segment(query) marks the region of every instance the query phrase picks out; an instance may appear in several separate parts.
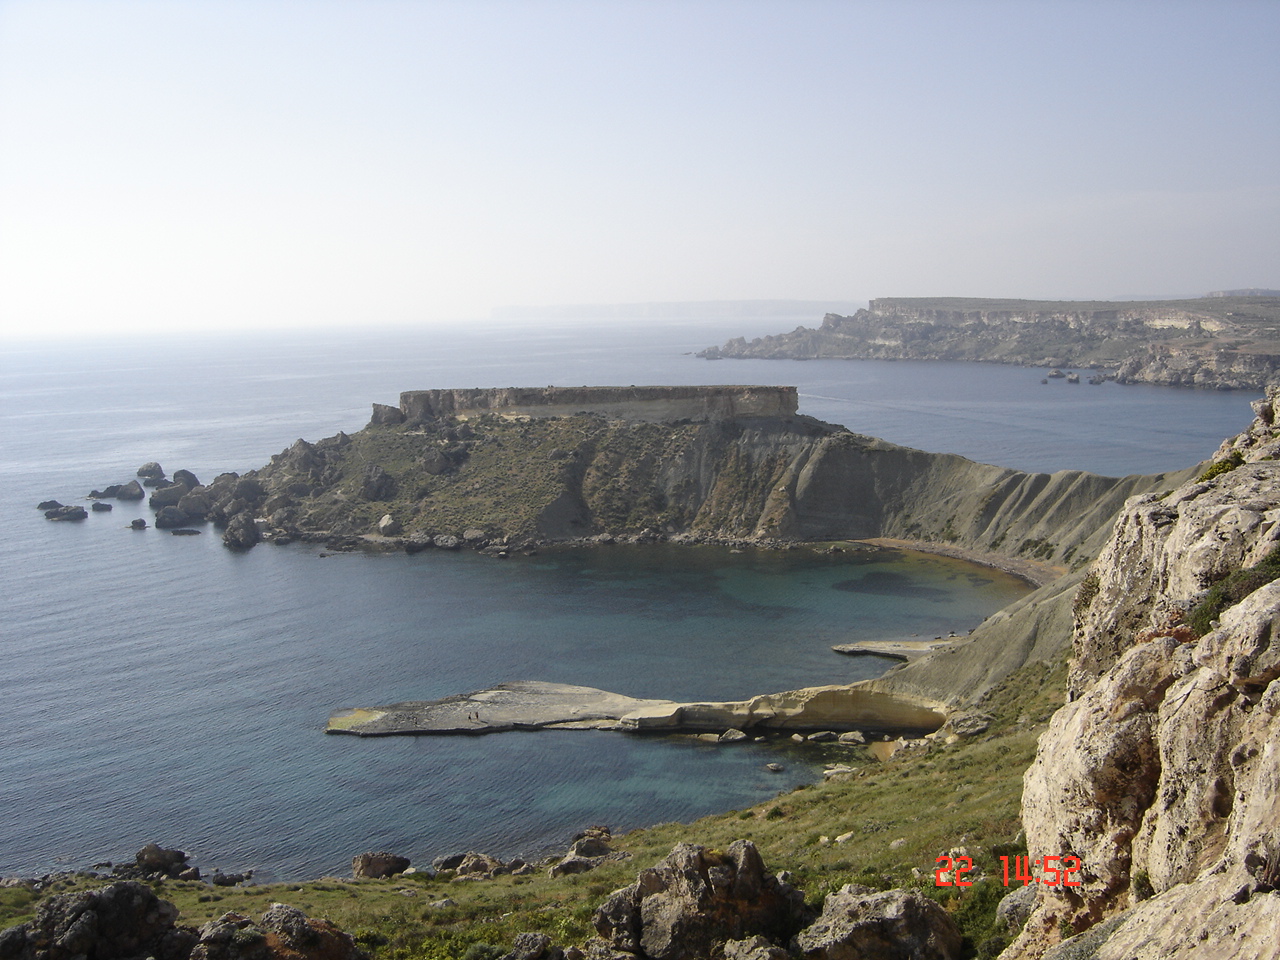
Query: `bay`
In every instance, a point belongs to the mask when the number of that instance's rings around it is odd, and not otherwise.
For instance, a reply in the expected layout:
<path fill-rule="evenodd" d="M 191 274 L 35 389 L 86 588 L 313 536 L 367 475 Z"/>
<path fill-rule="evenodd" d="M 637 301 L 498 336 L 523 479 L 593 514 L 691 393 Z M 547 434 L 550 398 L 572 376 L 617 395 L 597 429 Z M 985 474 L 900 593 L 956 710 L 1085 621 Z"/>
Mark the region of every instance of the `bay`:
<path fill-rule="evenodd" d="M 536 853 L 594 822 L 622 828 L 743 806 L 815 777 L 822 757 L 780 741 L 722 750 L 684 738 L 640 738 L 589 732 L 364 741 L 321 734 L 335 707 L 446 695 L 513 678 L 585 683 L 639 696 L 726 698 L 874 674 L 886 665 L 836 657 L 831 642 L 967 629 L 1026 589 L 1004 575 L 945 559 L 900 553 L 875 564 L 705 549 L 553 551 L 504 563 L 470 555 L 336 556 L 297 546 L 232 554 L 212 534 L 189 538 L 125 530 L 129 518 L 150 514 L 124 504 L 79 524 L 48 524 L 33 505 L 52 496 L 72 503 L 93 487 L 127 479 L 147 459 L 209 476 L 256 467 L 300 436 L 312 440 L 364 425 L 372 401 L 394 403 L 400 390 L 426 387 L 635 383 L 792 383 L 800 389 L 801 411 L 897 442 L 1040 471 L 1082 466 L 1103 473 L 1155 472 L 1190 465 L 1249 422 L 1248 396 L 1146 387 L 1040 385 L 1041 371 L 984 365 L 841 362 L 701 361 L 691 352 L 745 331 L 739 322 L 667 322 L 625 326 L 570 324 L 147 340 L 5 345 L 0 376 L 0 569 L 4 591 L 0 670 L 9 708 L 0 719 L 0 875 L 124 857 L 150 840 L 190 850 L 203 868 L 256 869 L 264 880 L 343 872 L 355 852 L 385 847 L 420 860 L 470 847 L 505 856 Z M 762 769 L 772 759 L 788 766 L 781 776 Z"/>

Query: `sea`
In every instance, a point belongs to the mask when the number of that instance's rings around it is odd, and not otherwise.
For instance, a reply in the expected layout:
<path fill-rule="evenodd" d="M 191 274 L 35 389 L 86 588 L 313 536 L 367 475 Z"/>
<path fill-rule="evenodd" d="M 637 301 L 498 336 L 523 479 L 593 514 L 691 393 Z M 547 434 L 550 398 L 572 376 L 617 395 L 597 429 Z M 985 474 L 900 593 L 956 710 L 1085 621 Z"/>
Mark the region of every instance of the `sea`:
<path fill-rule="evenodd" d="M 360 430 L 375 402 L 395 403 L 401 390 L 437 387 L 727 383 L 796 385 L 802 413 L 902 444 L 1033 471 L 1080 469 L 1111 475 L 1170 471 L 1196 464 L 1250 422 L 1252 394 L 1141 386 L 1042 383 L 1043 370 L 1000 365 L 926 362 L 702 360 L 694 352 L 734 336 L 779 332 L 783 322 L 726 318 L 460 323 L 429 328 L 34 340 L 0 347 L 0 796 L 0 876 L 29 876 L 127 859 L 147 841 L 186 850 L 203 870 L 253 871 L 260 882 L 347 873 L 354 854 L 386 848 L 420 863 L 458 851 L 537 857 L 593 823 L 621 830 L 741 808 L 818 778 L 836 750 L 777 737 L 723 748 L 686 736 L 640 736 L 594 731 L 362 739 L 323 734 L 334 709 L 448 696 L 519 678 L 578 683 L 643 697 L 721 699 L 879 675 L 891 662 L 833 654 L 836 642 L 968 631 L 1029 587 L 990 568 L 906 551 L 833 555 L 658 546 L 555 550 L 503 560 L 464 553 L 333 555 L 304 544 L 230 552 L 212 528 L 189 538 L 127 528 L 147 508 L 122 502 L 79 523 L 48 523 L 35 506 L 45 499 L 80 503 L 91 489 L 128 480 L 148 460 L 204 478 L 256 468 L 295 441 Z"/>

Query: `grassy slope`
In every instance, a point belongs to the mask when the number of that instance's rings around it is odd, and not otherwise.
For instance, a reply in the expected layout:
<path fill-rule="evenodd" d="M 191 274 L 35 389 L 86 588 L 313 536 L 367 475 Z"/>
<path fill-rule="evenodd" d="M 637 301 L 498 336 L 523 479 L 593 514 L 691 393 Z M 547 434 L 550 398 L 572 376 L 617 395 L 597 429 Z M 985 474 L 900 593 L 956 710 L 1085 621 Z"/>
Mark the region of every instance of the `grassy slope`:
<path fill-rule="evenodd" d="M 1064 698 L 1065 666 L 1032 662 L 991 691 L 981 706 L 998 718 L 987 734 L 946 747 L 937 746 L 877 764 L 861 748 L 842 748 L 841 759 L 858 766 L 855 775 L 797 789 L 752 808 L 704 818 L 691 824 L 661 824 L 618 838 L 615 847 L 633 854 L 629 861 L 605 865 L 591 873 L 552 880 L 544 874 L 462 883 L 412 876 L 383 881 L 324 881 L 229 889 L 174 881 L 158 886 L 160 895 L 180 906 L 183 923 L 198 925 L 229 910 L 257 916 L 273 901 L 288 902 L 312 915 L 327 917 L 354 934 L 377 960 L 460 957 L 479 942 L 507 949 L 517 933 L 540 929 L 566 946 L 590 937 L 590 915 L 609 892 L 632 882 L 638 870 L 664 857 L 676 842 L 688 841 L 723 850 L 735 838 L 749 838 L 759 846 L 769 870 L 789 870 L 812 904 L 849 881 L 880 887 L 913 886 L 943 901 L 965 930 L 969 955 L 988 955 L 997 944 L 989 940 L 995 904 L 1007 891 L 1000 880 L 998 855 L 1026 852 L 1018 843 L 1021 779 L 1048 718 Z M 960 892 L 934 886 L 934 857 L 961 844 L 990 878 Z M 34 910 L 33 898 L 21 889 L 0 889 L 0 927 L 22 921 Z M 456 906 L 432 909 L 430 902 L 448 897 Z"/>

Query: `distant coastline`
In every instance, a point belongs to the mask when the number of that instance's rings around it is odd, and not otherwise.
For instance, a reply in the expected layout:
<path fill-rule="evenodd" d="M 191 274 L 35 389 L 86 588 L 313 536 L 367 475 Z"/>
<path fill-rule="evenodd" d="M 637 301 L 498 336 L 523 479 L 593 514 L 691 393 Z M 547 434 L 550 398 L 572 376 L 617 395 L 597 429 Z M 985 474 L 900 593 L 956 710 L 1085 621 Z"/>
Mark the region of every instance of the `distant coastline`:
<path fill-rule="evenodd" d="M 981 361 L 1056 368 L 1088 368 L 1116 381 L 1220 389 L 1262 389 L 1280 374 L 1280 297 L 1270 290 L 1228 291 L 1188 300 L 1136 301 L 1044 301 L 968 298 L 879 298 L 851 315 L 828 313 L 818 328 L 799 327 L 790 332 L 747 340 L 741 336 L 697 354 L 707 359 L 892 359 Z"/>

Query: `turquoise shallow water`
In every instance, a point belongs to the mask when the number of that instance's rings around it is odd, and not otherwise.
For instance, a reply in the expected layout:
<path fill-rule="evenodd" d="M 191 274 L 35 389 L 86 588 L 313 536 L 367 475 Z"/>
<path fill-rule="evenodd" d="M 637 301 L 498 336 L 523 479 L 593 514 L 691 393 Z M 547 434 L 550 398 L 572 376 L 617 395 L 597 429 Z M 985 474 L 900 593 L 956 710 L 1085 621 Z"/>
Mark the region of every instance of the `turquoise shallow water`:
<path fill-rule="evenodd" d="M 151 840 L 191 850 L 204 868 L 258 868 L 262 877 L 292 878 L 341 871 L 360 850 L 387 847 L 419 860 L 468 846 L 503 855 L 534 852 L 593 822 L 625 827 L 744 806 L 817 775 L 819 758 L 782 741 L 723 750 L 683 738 L 636 738 L 592 732 L 361 741 L 320 733 L 336 707 L 445 695 L 520 677 L 583 683 L 648 697 L 730 697 L 870 675 L 884 665 L 832 655 L 832 642 L 968 629 L 1024 589 L 1005 576 L 949 560 L 905 554 L 876 558 L 625 548 L 559 552 L 501 562 L 469 555 L 328 556 L 300 546 L 231 554 L 211 534 L 187 539 L 124 529 L 142 511 L 122 504 L 79 525 L 46 523 L 33 504 L 125 479 L 146 459 L 206 475 L 256 466 L 300 436 L 313 439 L 362 426 L 370 403 L 413 387 L 561 383 L 792 382 L 800 387 L 804 411 L 900 442 L 1049 470 L 1081 458 L 1102 472 L 1173 469 L 1209 455 L 1221 438 L 1248 423 L 1247 397 L 1139 388 L 1041 387 L 1036 371 L 970 365 L 705 363 L 687 353 L 738 331 L 669 326 L 664 340 L 653 328 L 479 335 L 475 331 L 196 342 L 183 345 L 100 343 L 78 350 L 7 349 L 0 373 L 0 587 L 3 591 L 0 679 L 8 707 L 0 715 L 0 875 L 121 858 Z M 763 770 L 772 758 L 788 766 L 781 776 Z"/>

